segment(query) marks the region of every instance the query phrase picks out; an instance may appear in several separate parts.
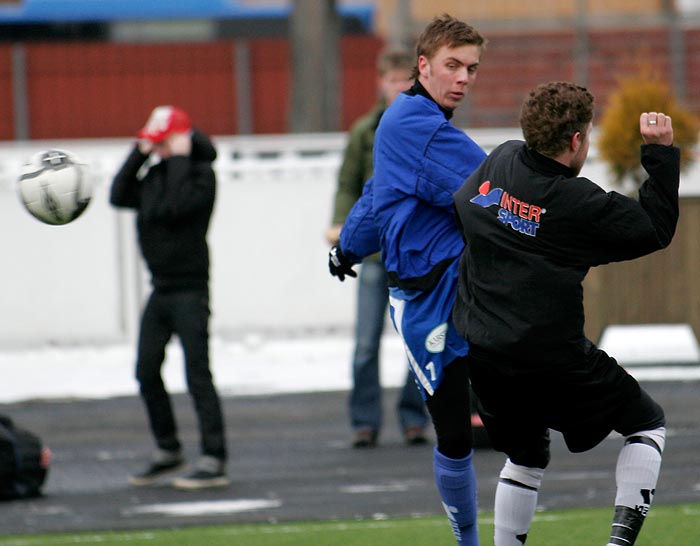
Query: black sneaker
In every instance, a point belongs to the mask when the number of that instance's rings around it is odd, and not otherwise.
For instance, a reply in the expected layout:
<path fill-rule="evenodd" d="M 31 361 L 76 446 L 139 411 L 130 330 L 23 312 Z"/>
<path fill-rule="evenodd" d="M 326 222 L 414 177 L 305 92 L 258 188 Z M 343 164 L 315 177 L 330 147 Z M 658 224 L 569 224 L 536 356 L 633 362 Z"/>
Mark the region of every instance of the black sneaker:
<path fill-rule="evenodd" d="M 367 428 L 363 428 L 361 429 L 357 429 L 354 433 L 352 441 L 352 447 L 361 449 L 366 448 L 373 448 L 377 446 L 378 436 L 378 432 L 375 430 Z"/>
<path fill-rule="evenodd" d="M 407 446 L 417 446 L 424 445 L 428 444 L 428 440 L 425 434 L 423 427 L 416 426 L 407 427 L 404 431 L 404 440 Z"/>
<path fill-rule="evenodd" d="M 142 472 L 129 477 L 129 484 L 136 486 L 146 486 L 154 484 L 161 478 L 169 475 L 180 469 L 184 465 L 184 460 L 179 453 L 165 452 L 158 452 L 147 468 Z"/>
<path fill-rule="evenodd" d="M 228 486 L 230 482 L 229 478 L 225 474 L 223 461 L 213 457 L 207 456 L 203 456 L 198 462 L 193 472 L 186 476 L 175 478 L 172 483 L 173 487 L 184 490 L 195 490 L 207 488 L 224 487 Z"/>

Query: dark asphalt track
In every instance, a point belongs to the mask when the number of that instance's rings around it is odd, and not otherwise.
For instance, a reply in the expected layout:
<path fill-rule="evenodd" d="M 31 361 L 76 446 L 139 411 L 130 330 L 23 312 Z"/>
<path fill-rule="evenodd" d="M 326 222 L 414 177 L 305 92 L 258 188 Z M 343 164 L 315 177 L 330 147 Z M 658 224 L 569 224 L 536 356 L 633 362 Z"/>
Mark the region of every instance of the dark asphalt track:
<path fill-rule="evenodd" d="M 395 422 L 396 391 L 388 391 L 385 397 L 387 424 L 376 450 L 350 450 L 345 392 L 224 398 L 231 459 L 229 468 L 232 484 L 226 489 L 191 492 L 176 491 L 166 484 L 147 488 L 134 488 L 127 483 L 128 474 L 141 468 L 152 448 L 139 398 L 131 397 L 102 400 L 40 401 L 0 405 L 0 412 L 10 415 L 19 425 L 39 433 L 55 455 L 43 498 L 0 503 L 0 533 L 21 534 L 43 532 L 167 527 L 200 524 L 392 517 L 443 513 L 432 480 L 431 446 L 407 447 L 402 444 Z M 647 383 L 643 386 L 665 407 L 669 430 L 666 453 L 654 503 L 700 502 L 700 382 Z M 610 506 L 614 497 L 614 465 L 621 441 L 611 437 L 588 454 L 569 455 L 559 434 L 553 434 L 553 456 L 538 500 L 544 509 L 586 506 Z M 492 510 L 496 479 L 504 456 L 489 450 L 478 450 L 476 460 L 481 510 Z M 188 396 L 175 396 L 181 435 L 191 460 L 196 457 L 197 436 Z M 167 510 L 188 508 L 201 512 L 166 514 Z"/>

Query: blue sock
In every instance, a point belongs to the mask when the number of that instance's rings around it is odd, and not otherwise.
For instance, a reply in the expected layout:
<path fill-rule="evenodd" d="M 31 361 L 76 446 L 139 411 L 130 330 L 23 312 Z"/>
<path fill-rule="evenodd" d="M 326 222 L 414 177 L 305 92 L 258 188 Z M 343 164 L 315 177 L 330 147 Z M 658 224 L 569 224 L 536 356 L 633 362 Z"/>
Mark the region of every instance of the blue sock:
<path fill-rule="evenodd" d="M 451 459 L 440 453 L 436 447 L 433 455 L 435 480 L 441 499 L 459 546 L 479 546 L 477 523 L 476 479 L 472 463 L 473 450 L 467 457 L 460 459 Z"/>

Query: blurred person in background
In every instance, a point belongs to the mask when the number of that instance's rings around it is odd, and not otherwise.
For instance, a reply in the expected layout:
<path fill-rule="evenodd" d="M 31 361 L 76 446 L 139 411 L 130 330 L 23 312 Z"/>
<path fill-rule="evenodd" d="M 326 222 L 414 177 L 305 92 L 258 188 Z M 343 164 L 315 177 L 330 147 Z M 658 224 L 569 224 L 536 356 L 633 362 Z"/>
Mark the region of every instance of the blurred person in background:
<path fill-rule="evenodd" d="M 588 154 L 595 100 L 585 88 L 568 82 L 552 82 L 536 87 L 523 102 L 520 119 L 525 141 L 509 141 L 496 148 L 455 195 L 455 203 L 467 245 L 461 259 L 458 296 L 454 311 L 454 324 L 470 345 L 468 361 L 473 387 L 479 398 L 481 414 L 495 448 L 508 455 L 495 491 L 494 546 L 523 546 L 537 506 L 538 491 L 550 457 L 550 428 L 561 432 L 571 453 L 587 452 L 615 431 L 624 437 L 615 472 L 617 489 L 609 546 L 634 545 L 655 493 L 665 442 L 665 419 L 663 410 L 618 363 L 584 336 L 583 281 L 590 267 L 641 257 L 668 246 L 673 238 L 679 215 L 680 150 L 673 146 L 672 119 L 662 113 L 646 112 L 640 114 L 641 164 L 649 175 L 636 200 L 615 192 L 606 192 L 593 182 L 579 175 Z"/>
<path fill-rule="evenodd" d="M 208 137 L 193 127 L 186 112 L 173 106 L 158 106 L 138 135 L 139 139 L 113 181 L 110 199 L 112 205 L 136 210 L 136 223 L 141 251 L 151 274 L 153 289 L 142 313 L 136 363 L 136 375 L 157 449 L 146 470 L 129 478 L 135 486 L 149 485 L 180 469 L 185 462 L 170 399 L 161 375 L 166 346 L 173 334 L 177 335 L 183 348 L 187 386 L 192 399 L 199 426 L 201 456 L 189 475 L 176 478 L 172 485 L 183 490 L 226 486 L 229 482 L 225 469 L 227 454 L 221 403 L 210 372 L 209 353 L 209 252 L 206 237 L 215 199 L 216 180 L 212 165 L 217 152 Z"/>
<path fill-rule="evenodd" d="M 411 88 L 397 97 L 381 118 L 375 136 L 373 177 L 364 185 L 363 194 L 353 207 L 341 231 L 340 243 L 329 251 L 329 271 L 341 280 L 365 257 L 380 249 L 389 280 L 391 318 L 404 343 L 408 360 L 432 419 L 437 441 L 433 454 L 434 479 L 457 542 L 460 546 L 478 546 L 476 479 L 473 464 L 473 441 L 470 386 L 467 362 L 468 344 L 453 327 L 451 316 L 456 294 L 459 258 L 465 245 L 456 220 L 453 195 L 487 155 L 466 133 L 449 121 L 475 82 L 485 43 L 480 33 L 469 25 L 446 14 L 432 19 L 418 39 Z"/>
<path fill-rule="evenodd" d="M 382 423 L 382 391 L 380 383 L 380 344 L 385 322 L 388 303 L 388 285 L 385 269 L 379 252 L 364 259 L 359 274 L 355 331 L 355 344 L 352 365 L 352 387 L 349 399 L 350 423 L 353 431 L 352 446 L 358 448 L 376 446 Z M 341 228 L 351 208 L 361 195 L 364 184 L 372 175 L 372 157 L 375 132 L 382 115 L 398 94 L 411 87 L 411 73 L 414 62 L 413 56 L 407 51 L 396 49 L 382 51 L 377 61 L 377 84 L 379 99 L 374 108 L 356 121 L 349 130 L 348 140 L 339 174 L 331 227 L 327 231 L 326 236 L 330 245 L 338 245 Z M 422 397 L 409 368 L 397 405 L 399 423 L 405 442 L 409 445 L 426 444 L 425 428 L 427 417 Z"/>

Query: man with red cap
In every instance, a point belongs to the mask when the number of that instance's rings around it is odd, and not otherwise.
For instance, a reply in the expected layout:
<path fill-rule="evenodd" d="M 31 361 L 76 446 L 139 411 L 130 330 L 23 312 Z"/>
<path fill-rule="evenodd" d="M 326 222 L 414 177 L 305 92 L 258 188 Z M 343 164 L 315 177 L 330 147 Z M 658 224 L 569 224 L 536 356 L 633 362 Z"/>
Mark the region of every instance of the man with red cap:
<path fill-rule="evenodd" d="M 161 376 L 166 346 L 172 335 L 177 334 L 183 348 L 187 383 L 199 423 L 201 456 L 189 475 L 173 480 L 174 487 L 185 489 L 226 486 L 229 482 L 225 472 L 226 446 L 221 406 L 209 366 L 208 334 L 209 308 L 209 255 L 206 237 L 215 198 L 216 180 L 212 165 L 217 153 L 210 140 L 192 125 L 187 112 L 172 106 L 160 106 L 154 109 L 146 124 L 138 133 L 139 139 L 114 179 L 110 199 L 112 206 L 136 209 L 136 223 L 140 247 L 151 274 L 153 290 L 142 313 L 137 355 L 136 375 L 157 449 L 147 468 L 142 472 L 130 477 L 130 484 L 141 486 L 156 483 L 160 478 L 181 468 L 184 462 L 170 398 Z M 145 175 L 140 172 L 150 158 Z"/>

